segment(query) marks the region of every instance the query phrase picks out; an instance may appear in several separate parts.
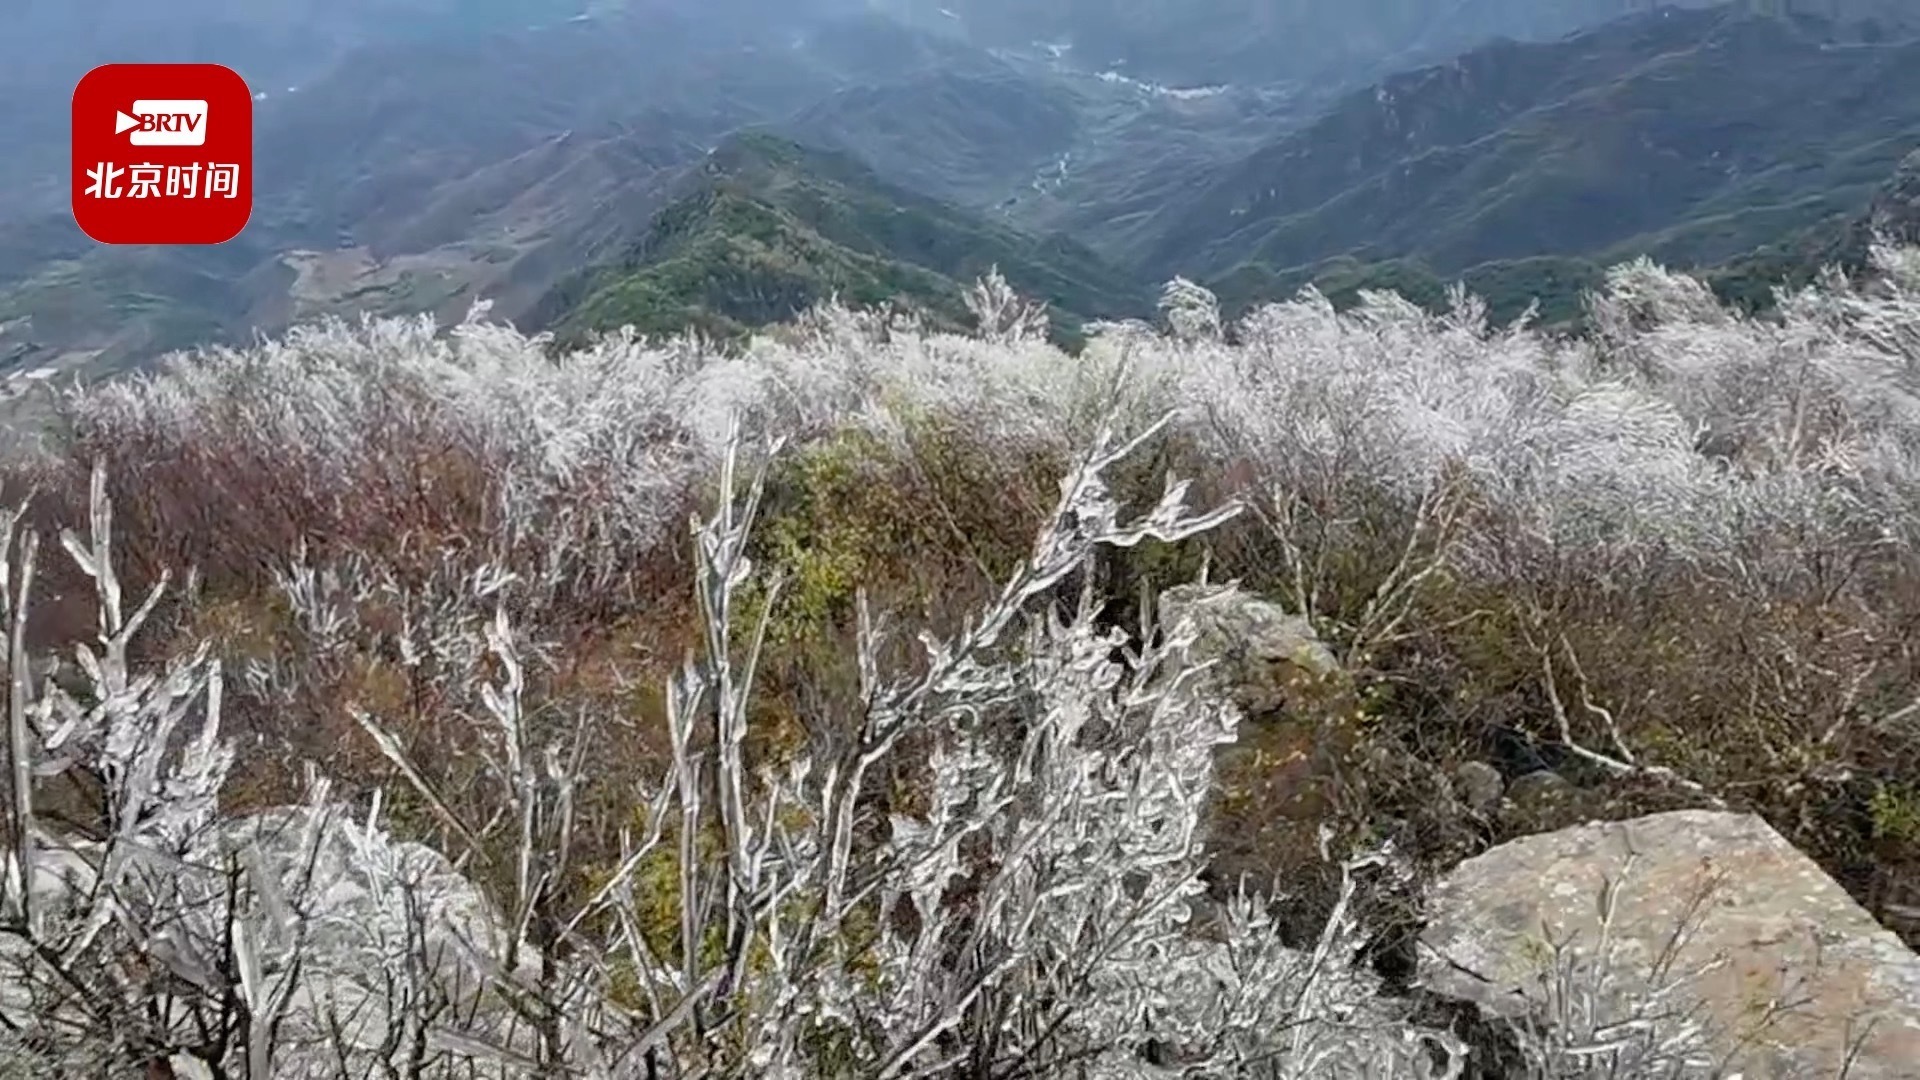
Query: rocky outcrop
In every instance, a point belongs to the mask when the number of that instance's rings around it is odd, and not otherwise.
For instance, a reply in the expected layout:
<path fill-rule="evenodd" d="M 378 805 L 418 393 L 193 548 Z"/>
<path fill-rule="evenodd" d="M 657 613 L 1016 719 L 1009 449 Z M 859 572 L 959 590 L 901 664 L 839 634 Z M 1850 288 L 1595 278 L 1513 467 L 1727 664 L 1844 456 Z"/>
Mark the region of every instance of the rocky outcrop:
<path fill-rule="evenodd" d="M 459 1020 L 441 1025 L 470 1040 L 514 1048 L 526 1042 L 509 1007 L 487 989 L 507 953 L 503 922 L 478 887 L 440 853 L 373 827 L 344 806 L 274 808 L 224 821 L 194 840 L 181 859 L 157 853 L 132 857 L 113 906 L 136 935 L 124 944 L 186 984 L 199 985 L 218 1007 L 227 979 L 220 966 L 231 934 L 235 955 L 249 956 L 259 984 L 239 991 L 286 1005 L 273 1034 L 275 1080 L 374 1075 L 417 1034 L 438 1051 L 466 1052 L 449 1037 L 407 1027 L 431 1009 Z M 17 1032 L 58 1019 L 85 1031 L 90 1014 L 69 991 L 78 990 L 19 936 L 0 935 L 0 1029 Z M 32 901 L 43 923 L 70 927 L 84 917 L 99 879 L 100 845 L 86 842 L 45 843 L 35 853 Z M 0 1077 L 45 1064 L 0 1045 Z M 171 1075 L 197 1080 L 221 1074 L 178 1054 Z M 181 1006 L 160 1025 L 176 1031 L 191 1027 Z M 0 895 L 17 896 L 17 876 L 8 864 Z M 83 1039 L 77 1052 L 96 1051 Z"/>
<path fill-rule="evenodd" d="M 1570 797 L 1572 785 L 1558 773 L 1545 769 L 1538 769 L 1519 776 L 1507 788 L 1505 794 L 1515 808 L 1525 813 L 1537 814 L 1550 809 L 1557 802 L 1563 802 Z"/>
<path fill-rule="evenodd" d="M 1433 892 L 1419 963 L 1421 980 L 1429 990 L 1502 1016 L 1579 1013 L 1563 1007 L 1589 984 L 1545 977 L 1546 970 L 1604 971 L 1597 1011 L 1620 1020 L 1661 992 L 1663 1014 L 1694 1008 L 1704 1026 L 1699 1049 L 1751 1080 L 1781 1080 L 1840 1075 L 1839 1066 L 1853 1052 L 1850 1080 L 1892 1080 L 1920 1076 L 1920 959 L 1813 863 L 1755 815 L 1679 810 L 1623 822 L 1593 823 L 1512 841 L 1462 863 Z"/>
<path fill-rule="evenodd" d="M 1491 765 L 1480 761 L 1466 761 L 1456 767 L 1451 777 L 1453 790 L 1464 804 L 1475 812 L 1485 813 L 1496 807 L 1505 791 L 1505 782 L 1498 770 Z"/>
<path fill-rule="evenodd" d="M 1162 626 L 1171 627 L 1190 617 L 1196 636 L 1188 654 L 1193 663 L 1212 662 L 1209 678 L 1253 718 L 1285 709 L 1302 685 L 1333 675 L 1340 669 L 1334 656 L 1317 635 L 1307 619 L 1231 585 L 1188 584 L 1171 588 L 1160 595 L 1159 612 Z"/>
<path fill-rule="evenodd" d="M 1157 609 L 1161 626 L 1169 631 L 1187 621 L 1195 634 L 1187 655 L 1189 663 L 1210 665 L 1199 675 L 1202 692 L 1233 701 L 1244 712 L 1235 742 L 1217 749 L 1209 877 L 1224 897 L 1242 883 L 1257 890 L 1284 880 L 1304 908 L 1326 899 L 1314 890 L 1335 888 L 1320 852 L 1320 828 L 1333 814 L 1339 766 L 1356 744 L 1350 689 L 1333 653 L 1315 633 L 1309 620 L 1233 585 L 1188 584 L 1161 593 Z"/>

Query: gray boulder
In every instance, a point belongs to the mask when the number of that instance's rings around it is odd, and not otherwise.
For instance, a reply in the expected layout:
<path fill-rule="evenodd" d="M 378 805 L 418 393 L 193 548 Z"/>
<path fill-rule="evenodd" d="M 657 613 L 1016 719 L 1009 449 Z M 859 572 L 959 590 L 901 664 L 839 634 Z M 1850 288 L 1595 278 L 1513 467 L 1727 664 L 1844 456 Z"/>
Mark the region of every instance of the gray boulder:
<path fill-rule="evenodd" d="M 1504 781 L 1498 770 L 1488 763 L 1470 760 L 1462 763 L 1456 767 L 1452 775 L 1453 788 L 1461 801 L 1474 811 L 1485 812 L 1496 807 L 1503 794 Z"/>
<path fill-rule="evenodd" d="M 1229 584 L 1221 586 L 1192 584 L 1167 589 L 1159 598 L 1160 624 L 1169 628 L 1190 617 L 1197 635 L 1189 655 L 1194 662 L 1215 662 L 1209 677 L 1252 717 L 1284 709 L 1300 686 L 1337 673 L 1340 665 L 1306 619 Z"/>
<path fill-rule="evenodd" d="M 1464 862 L 1440 882 L 1431 898 L 1428 927 L 1421 937 L 1420 974 L 1427 989 L 1502 1016 L 1587 1014 L 1588 1025 L 1632 1019 L 1637 1003 L 1664 1014 L 1696 1010 L 1701 1061 L 1725 1059 L 1748 1080 L 1781 1080 L 1840 1075 L 1839 1066 L 1853 1052 L 1850 1080 L 1909 1080 L 1920 1075 L 1920 959 L 1811 861 L 1755 815 L 1680 810 L 1622 822 L 1593 823 L 1515 840 Z M 1588 972 L 1605 971 L 1592 1011 L 1581 1005 Z M 1573 962 L 1558 961 L 1551 943 L 1568 943 Z M 1542 978 L 1548 970 L 1575 971 L 1574 979 Z M 1601 911 L 1613 911 L 1603 936 Z"/>
<path fill-rule="evenodd" d="M 1515 778 L 1506 791 L 1506 796 L 1521 812 L 1538 813 L 1551 808 L 1556 802 L 1566 799 L 1572 791 L 1572 784 L 1552 770 L 1538 769 Z"/>
<path fill-rule="evenodd" d="M 275 1080 L 327 1080 L 340 1075 L 374 1075 L 417 1036 L 436 1049 L 465 1053 L 455 1036 L 516 1048 L 527 1040 L 511 1010 L 487 988 L 509 951 L 503 922 L 479 888 L 439 852 L 368 826 L 346 806 L 289 806 L 230 819 L 196 837 L 182 858 L 136 853 L 115 896 L 116 923 L 140 934 L 121 943 L 145 963 L 165 967 L 176 978 L 218 994 L 226 984 L 218 966 L 230 931 L 257 967 L 260 999 L 288 1002 L 276 1031 Z M 0 935 L 0 1029 L 84 1031 L 86 1016 L 65 980 L 19 937 Z M 48 837 L 36 852 L 32 900 L 45 924 L 76 927 L 84 917 L 99 878 L 102 848 L 96 843 Z M 57 1052 L 81 1061 L 106 1052 L 108 1041 L 96 1033 L 80 1035 Z M 0 1047 L 0 1075 L 37 1060 L 22 1047 Z M 175 1031 L 192 1031 L 192 1021 L 176 1000 L 171 1014 L 154 1016 L 156 1024 Z M 170 1065 L 181 1078 L 216 1075 L 183 1057 Z M 431 1009 L 444 1018 L 431 1030 L 417 1032 L 407 1027 Z M 0 896 L 17 896 L 17 876 L 9 870 L 0 881 Z M 230 904 L 232 868 L 242 876 L 241 904 Z"/>

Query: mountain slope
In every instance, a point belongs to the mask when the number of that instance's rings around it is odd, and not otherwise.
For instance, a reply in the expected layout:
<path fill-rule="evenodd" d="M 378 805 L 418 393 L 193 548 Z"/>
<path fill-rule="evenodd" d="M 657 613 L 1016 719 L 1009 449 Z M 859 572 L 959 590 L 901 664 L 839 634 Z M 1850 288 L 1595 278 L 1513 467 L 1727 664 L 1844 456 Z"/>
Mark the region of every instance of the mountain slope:
<path fill-rule="evenodd" d="M 4 183 L 12 157 L 0 152 L 0 368 L 118 370 L 170 348 L 246 337 L 321 314 L 462 312 L 478 297 L 525 326 L 695 323 L 732 333 L 837 290 L 852 300 L 902 297 L 942 319 L 958 319 L 957 288 L 992 264 L 1069 317 L 1135 313 L 1147 307 L 1138 286 L 1180 273 L 1210 281 L 1231 304 L 1277 296 L 1313 280 L 1339 294 L 1387 284 L 1430 299 L 1461 277 L 1511 315 L 1537 294 L 1563 317 L 1608 261 L 1641 253 L 1696 266 L 1751 255 L 1725 273 L 1757 296 L 1770 269 L 1801 267 L 1920 137 L 1920 44 L 1827 37 L 1817 24 L 1684 8 L 1640 15 L 1546 45 L 1502 42 L 1339 98 L 1280 84 L 1172 87 L 1079 63 L 1059 41 L 985 51 L 962 3 L 944 35 L 888 21 L 869 0 L 809 0 L 775 10 L 761 0 L 618 0 L 590 18 L 519 27 L 499 0 L 462 31 L 434 35 L 462 0 L 395 0 L 402 22 L 377 28 L 365 0 L 330 8 L 302 0 L 248 7 L 235 0 L 191 0 L 232 9 L 236 42 L 319 24 L 315 56 L 341 52 L 296 93 L 274 92 L 258 104 L 258 206 L 245 234 L 217 250 L 100 248 L 61 212 L 27 213 L 39 195 Z M 1399 56 L 1437 9 L 1396 0 L 1357 0 L 1347 8 L 1277 2 L 1229 34 L 1216 22 L 1251 0 L 1206 0 L 1201 8 L 1089 0 L 1069 13 L 1129 35 L 1158 24 L 1169 48 L 1231 50 L 1292 26 L 1363 34 L 1369 56 Z M 1452 0 L 1460 34 L 1502 25 L 1529 33 L 1611 12 L 1629 0 L 1546 0 L 1531 17 L 1505 0 Z M 754 137 L 707 150 L 738 130 L 773 132 L 844 156 Z M 1062 5 L 1032 7 L 1037 33 Z M 1177 14 L 1198 36 L 1175 41 Z"/>
<path fill-rule="evenodd" d="M 1710 277 L 1720 294 L 1751 309 L 1770 307 L 1776 285 L 1795 287 L 1809 283 L 1824 266 L 1835 266 L 1856 275 L 1870 268 L 1870 248 L 1879 239 L 1909 245 L 1920 244 L 1920 149 L 1915 149 L 1903 159 L 1892 176 L 1878 188 L 1864 210 L 1850 216 L 1841 216 L 1763 246 L 1716 269 Z"/>
<path fill-rule="evenodd" d="M 661 193 L 685 165 L 699 157 L 702 122 L 666 114 L 650 114 L 625 125 L 593 133 L 556 135 L 383 203 L 342 184 L 314 198 L 334 201 L 325 215 L 295 196 L 268 201 L 256 210 L 257 223 L 233 241 L 214 247 L 100 247 L 79 236 L 70 218 L 0 228 L 0 365 L 109 372 L 139 364 L 165 351 L 203 343 L 243 341 L 257 329 L 270 332 L 321 315 L 365 312 L 458 315 L 484 294 L 503 316 L 516 317 L 574 267 L 623 249 L 660 203 Z M 404 185 L 404 171 L 366 177 L 368 186 Z"/>
<path fill-rule="evenodd" d="M 1064 338 L 1071 339 L 1080 320 L 1143 314 L 1152 307 L 1147 292 L 1083 247 L 1060 237 L 1034 237 L 990 222 L 969 211 L 886 184 L 859 162 L 838 153 L 811 149 L 766 133 L 731 136 L 677 188 L 675 200 L 655 218 L 646 235 L 620 262 L 579 275 L 546 297 L 532 316 L 536 323 L 556 322 L 563 337 L 630 324 L 644 332 L 665 333 L 691 324 L 722 336 L 780 320 L 834 293 L 855 304 L 902 303 L 943 324 L 964 322 L 960 288 L 996 265 L 1017 290 L 1051 303 Z"/>
<path fill-rule="evenodd" d="M 1248 263 L 1211 282 L 1226 309 L 1237 316 L 1255 303 L 1294 294 L 1311 283 L 1341 309 L 1357 301 L 1363 290 L 1391 291 L 1434 311 L 1447 306 L 1449 286 L 1456 281 L 1487 302 L 1492 319 L 1505 323 L 1533 306 L 1539 323 L 1568 329 L 1585 320 L 1585 294 L 1603 287 L 1608 263 L 1595 259 L 1561 256 L 1537 256 L 1483 263 L 1446 276 L 1417 259 L 1393 259 L 1369 263 L 1343 256 L 1313 266 L 1280 271 Z M 1773 308 L 1779 287 L 1794 289 L 1810 284 L 1824 267 L 1836 267 L 1854 276 L 1871 272 L 1870 247 L 1877 239 L 1920 245 L 1920 148 L 1908 154 L 1861 211 L 1836 214 L 1716 265 L 1694 268 L 1722 299 L 1753 313 Z"/>
<path fill-rule="evenodd" d="M 65 204 L 64 165 L 68 135 L 68 102 L 79 75 L 98 63 L 216 62 L 232 67 L 271 100 L 323 76 L 339 60 L 362 48 L 428 41 L 465 40 L 542 23 L 560 23 L 581 10 L 579 0 L 171 0 L 163 5 L 144 0 L 90 0 L 86 4 L 28 0 L 0 15 L 0 91 L 11 106 L 0 113 L 0 219 L 59 211 Z"/>
<path fill-rule="evenodd" d="M 1080 105 L 1064 87 L 1004 69 L 991 73 L 965 74 L 939 69 L 900 80 L 859 85 L 822 99 L 776 125 L 778 131 L 806 144 L 843 151 L 862 160 L 893 182 L 937 198 L 972 205 L 992 205 L 1073 146 L 1083 127 Z"/>
<path fill-rule="evenodd" d="M 516 320 L 569 273 L 616 256 L 638 239 L 674 179 L 727 132 L 864 83 L 901 76 L 903 63 L 943 55 L 956 69 L 989 62 L 978 51 L 933 38 L 917 53 L 904 43 L 921 37 L 862 16 L 822 16 L 808 25 L 799 13 L 848 7 L 839 0 L 815 0 L 763 19 L 734 17 L 750 0 L 723 0 L 703 6 L 679 0 L 656 0 L 602 17 L 510 32 L 452 34 L 427 41 L 397 33 L 352 50 L 297 93 L 270 95 L 257 106 L 255 213 L 244 233 L 215 253 L 178 248 L 110 249 L 86 240 L 63 210 L 31 214 L 32 195 L 0 189 L 0 362 L 18 366 L 115 370 L 194 343 L 242 340 L 321 314 L 417 313 L 458 316 L 478 297 L 493 299 L 497 315 Z M 854 46 L 890 41 L 879 55 Z"/>
<path fill-rule="evenodd" d="M 1041 39 L 1065 47 L 1089 70 L 1119 69 L 1141 78 L 1185 84 L 1238 83 L 1362 84 L 1413 66 L 1443 60 L 1495 38 L 1546 41 L 1653 5 L 1643 0 L 1345 0 L 1184 0 L 1180 4 L 1120 0 L 891 0 L 894 5 L 919 17 L 924 23 L 1003 47 Z M 1847 3 L 1895 3 L 1899 0 L 1841 0 Z M 1699 6 L 1714 0 L 1677 0 L 1684 6 Z"/>
<path fill-rule="evenodd" d="M 983 210 L 1026 230 L 1068 232 L 1107 256 L 1122 257 L 1153 210 L 1215 169 L 1225 167 L 1281 133 L 1311 120 L 1317 103 L 1313 95 L 1268 88 L 1224 87 L 1182 91 L 1111 74 L 1093 75 L 1075 70 L 1043 51 L 998 53 L 999 68 L 963 75 L 941 70 L 909 78 L 866 84 L 833 94 L 775 126 L 802 143 L 843 150 L 901 186 Z"/>
<path fill-rule="evenodd" d="M 1611 259 L 1644 252 L 1681 264 L 1713 264 L 1860 205 L 1920 136 L 1920 43 L 1835 43 L 1804 25 L 1716 10 L 1663 12 L 1626 20 L 1550 45 L 1495 44 L 1442 66 L 1402 75 L 1347 98 L 1322 120 L 1248 157 L 1162 212 L 1141 259 L 1152 272 L 1217 276 L 1245 263 L 1279 269 L 1306 267 L 1340 255 L 1374 262 L 1413 257 L 1446 274 L 1491 261 L 1550 255 Z"/>

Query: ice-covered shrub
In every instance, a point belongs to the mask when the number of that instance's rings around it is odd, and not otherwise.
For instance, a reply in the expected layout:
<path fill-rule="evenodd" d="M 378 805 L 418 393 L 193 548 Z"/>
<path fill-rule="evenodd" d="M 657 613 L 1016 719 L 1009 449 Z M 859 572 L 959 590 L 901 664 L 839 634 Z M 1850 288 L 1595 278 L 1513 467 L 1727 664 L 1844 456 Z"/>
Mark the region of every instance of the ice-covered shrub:
<path fill-rule="evenodd" d="M 128 667 L 124 647 L 153 601 L 124 619 L 110 553 L 111 506 L 96 472 L 92 542 L 65 544 L 100 587 L 103 653 L 81 652 L 84 690 L 32 685 L 22 656 L 11 649 L 14 855 L 3 924 L 14 1053 L 63 1070 L 171 1068 L 204 1075 L 653 1076 L 945 1075 L 957 1068 L 1100 1076 L 1154 1075 L 1161 1055 L 1211 1073 L 1261 1062 L 1296 1076 L 1427 1075 L 1429 1037 L 1397 1025 L 1370 981 L 1349 968 L 1355 924 L 1337 911 L 1316 951 L 1287 950 L 1248 896 L 1196 927 L 1212 748 L 1234 737 L 1233 706 L 1195 693 L 1182 631 L 1116 664 L 1123 640 L 1045 601 L 1099 547 L 1176 540 L 1219 524 L 1238 507 L 1192 515 L 1177 484 L 1139 520 L 1121 520 L 1101 473 L 1133 448 L 1103 437 L 1063 484 L 1057 512 L 999 598 L 950 641 L 927 639 L 924 665 L 896 673 L 876 661 L 883 620 L 867 620 L 862 645 L 864 708 L 847 741 L 756 775 L 743 752 L 753 671 L 764 627 L 735 628 L 733 607 L 762 482 L 736 493 L 734 442 L 723 449 L 720 512 L 694 535 L 706 643 L 669 688 L 673 767 L 655 787 L 634 793 L 644 819 L 617 869 L 571 909 L 553 886 L 570 872 L 579 745 L 538 730 L 524 710 L 521 649 L 503 605 L 478 633 L 499 677 L 480 689 L 484 784 L 499 809 L 489 820 L 463 820 L 377 715 L 359 721 L 448 828 L 457 861 L 388 839 L 376 820 L 347 820 L 318 787 L 309 806 L 222 823 L 214 802 L 234 753 L 219 733 L 221 671 L 203 652 L 162 679 Z M 635 870 L 664 845 L 678 887 L 680 947 L 662 955 L 641 932 Z M 928 753 L 922 805 L 875 822 L 866 778 L 911 743 Z M 37 801 L 47 779 L 91 776 L 101 833 L 48 819 Z M 490 903 L 455 869 L 492 859 L 506 884 Z M 319 594 L 295 583 L 296 619 L 326 622 Z M 9 612 L 23 619 L 31 582 L 8 579 Z M 169 734 L 192 714 L 199 729 L 184 745 Z M 718 851 L 694 842 L 712 829 Z"/>
<path fill-rule="evenodd" d="M 1857 824 L 1920 759 L 1910 627 L 1920 623 L 1916 541 L 1920 295 L 1911 252 L 1883 250 L 1872 287 L 1827 277 L 1763 321 L 1721 309 L 1696 282 L 1644 263 L 1613 272 L 1584 340 L 1491 325 L 1468 296 L 1438 315 L 1381 294 L 1342 314 L 1311 292 L 1226 326 L 1205 289 L 1179 282 L 1165 296 L 1166 328 L 1106 326 L 1073 358 L 1041 340 L 1038 312 L 989 280 L 972 297 L 983 334 L 958 337 L 828 305 L 735 351 L 620 334 L 568 353 L 478 317 L 443 335 L 424 322 L 327 323 L 254 347 L 181 357 L 156 373 L 71 392 L 62 405 L 70 436 L 30 472 L 47 491 L 13 526 L 68 525 L 81 537 L 110 501 L 122 587 L 141 598 L 171 572 L 140 633 L 99 587 L 91 538 L 8 588 L 22 623 L 11 636 L 13 728 L 30 771 L 10 821 L 60 821 L 57 863 L 127 886 L 119 829 L 238 892 L 218 905 L 195 893 L 201 936 L 247 912 L 266 878 L 227 856 L 214 794 L 249 807 L 295 800 L 307 758 L 342 776 L 332 798 L 362 807 L 378 787 L 396 844 L 428 840 L 493 906 L 505 953 L 477 966 L 492 1013 L 442 1009 L 434 1052 L 513 1071 L 858 1073 L 1035 1062 L 1093 1073 L 1272 1060 L 1280 1069 L 1384 1069 L 1416 1054 L 1348 965 L 1355 925 L 1333 918 L 1322 953 L 1280 949 L 1257 902 L 1192 920 L 1209 740 L 1230 733 L 1229 716 L 1182 690 L 1179 642 L 1116 630 L 1098 590 L 1202 565 L 1307 614 L 1353 675 L 1370 746 L 1420 758 L 1478 753 L 1483 730 L 1519 731 L 1596 792 L 1744 801 L 1869 895 L 1920 865 L 1916 843 Z M 794 456 L 868 446 L 907 476 L 931 453 L 930 430 L 952 450 L 916 497 L 932 526 L 886 533 L 890 570 L 970 562 L 966 529 L 1009 527 L 979 512 L 958 531 L 938 492 L 975 475 L 979 508 L 1006 503 L 1008 476 L 1051 471 L 1068 482 L 1060 513 L 1014 581 L 925 578 L 921 595 L 997 595 L 983 611 L 842 613 L 846 694 L 774 695 L 749 662 L 786 565 L 745 566 L 755 494 L 734 503 L 739 448 L 785 437 Z M 49 1016 L 123 1016 L 82 1039 L 59 1027 L 24 1042 L 131 1061 L 244 1052 L 239 1020 L 278 1001 L 241 995 L 231 940 L 182 984 L 142 928 L 190 898 L 152 889 L 120 919 L 26 928 L 115 994 L 193 1003 L 134 1015 L 83 979 L 33 982 Z M 1408 820 L 1444 804 L 1350 776 L 1332 844 L 1384 833 L 1420 850 Z M 1121 522 L 1155 510 L 1163 463 L 1248 512 L 1195 533 L 1175 511 L 1135 548 Z M 753 736 L 770 710 L 801 722 L 806 744 L 763 756 Z M 77 655 L 94 656 L 46 677 L 28 654 Z M 689 556 L 680 522 L 717 505 Z M 1127 461 L 1106 460 L 1113 439 L 1146 438 Z M 867 569 L 834 566 L 834 599 Z"/>

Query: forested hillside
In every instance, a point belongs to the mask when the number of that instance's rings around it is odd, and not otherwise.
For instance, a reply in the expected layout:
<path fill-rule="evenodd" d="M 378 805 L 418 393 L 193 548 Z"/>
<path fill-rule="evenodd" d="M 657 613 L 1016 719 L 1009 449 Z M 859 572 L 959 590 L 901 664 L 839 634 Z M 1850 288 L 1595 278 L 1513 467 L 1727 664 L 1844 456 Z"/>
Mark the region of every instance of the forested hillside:
<path fill-rule="evenodd" d="M 1144 78 L 1185 84 L 1235 82 L 1362 84 L 1403 69 L 1442 60 L 1494 38 L 1542 41 L 1659 5 L 1640 0 L 1457 0 L 1445 4 L 1416 0 L 1358 0 L 1340 5 L 1308 0 L 1203 0 L 1175 6 L 1130 0 L 926 0 L 888 0 L 919 15 L 928 24 L 1001 45 L 1043 40 L 1072 47 L 1076 61 L 1094 67 L 1117 67 Z M 1706 6 L 1705 0 L 1684 0 L 1682 7 Z"/>
<path fill-rule="evenodd" d="M 1050 305 L 1070 339 L 1087 318 L 1120 318 L 1149 310 L 1148 293 L 1086 249 L 1062 237 L 1033 238 L 964 211 L 883 183 L 856 161 L 766 135 L 734 136 L 710 154 L 634 247 L 615 263 L 557 287 L 532 314 L 536 324 L 555 323 L 566 336 L 630 325 L 644 333 L 668 334 L 691 326 L 727 338 L 767 324 L 782 322 L 832 296 L 864 308 L 892 302 L 952 329 L 967 324 L 961 286 L 997 267 L 1018 289 Z"/>
<path fill-rule="evenodd" d="M 1453 63 L 1402 75 L 1346 99 L 1311 127 L 1287 136 L 1165 206 L 1144 263 L 1160 273 L 1207 277 L 1307 271 L 1330 259 L 1416 264 L 1443 279 L 1500 280 L 1543 256 L 1580 259 L 1591 269 L 1565 272 L 1585 287 L 1605 265 L 1642 254 L 1686 266 L 1713 267 L 1814 226 L 1831 226 L 1858 213 L 1920 136 L 1920 43 L 1865 44 L 1810 27 L 1718 8 L 1691 12 L 1666 11 L 1620 22 L 1550 45 L 1497 45 L 1470 52 Z"/>
<path fill-rule="evenodd" d="M 1060 48 L 989 49 L 952 27 L 934 30 L 827 3 L 788 10 L 777 19 L 733 19 L 672 5 L 624 7 L 516 29 L 481 18 L 460 33 L 380 32 L 341 9 L 339 57 L 294 92 L 270 92 L 259 105 L 262 200 L 246 234 L 218 250 L 98 249 L 58 212 L 32 213 L 24 195 L 0 205 L 0 359 L 15 372 L 119 371 L 196 342 L 244 340 L 326 314 L 427 313 L 454 321 L 478 298 L 528 329 L 577 330 L 632 316 L 652 331 L 693 324 L 732 333 L 838 288 L 866 300 L 900 296 L 954 324 L 962 281 L 991 263 L 1058 305 L 1062 329 L 1089 315 L 1145 315 L 1144 293 L 1176 273 L 1209 282 L 1235 311 L 1313 283 L 1346 304 L 1364 288 L 1391 286 L 1430 305 L 1463 280 L 1509 318 L 1538 299 L 1549 322 L 1573 321 L 1607 265 L 1643 255 L 1710 273 L 1726 294 L 1763 307 L 1777 279 L 1805 280 L 1920 136 L 1909 73 L 1920 67 L 1900 24 L 1753 15 L 1747 6 L 1646 12 L 1549 41 L 1491 43 L 1328 101 L 1322 89 L 1272 82 L 1181 88 L 1096 69 Z M 847 243 L 792 204 L 777 207 L 787 238 L 774 286 L 760 240 L 718 235 L 756 215 L 714 215 L 702 254 L 651 272 L 700 276 L 704 259 L 755 263 L 762 280 L 736 298 L 697 299 L 699 281 L 636 283 L 627 300 L 561 321 L 631 257 L 713 148 L 741 130 L 774 133 L 870 167 L 878 189 L 826 201 L 899 204 L 908 221 L 937 216 L 950 236 L 931 263 L 900 233 Z M 1460 25 L 1507 26 L 1519 13 L 1488 8 Z M 1605 14 L 1572 6 L 1550 16 L 1581 27 Z M 826 174 L 793 186 L 833 190 L 842 181 Z M 818 155 L 787 166 L 797 176 L 828 160 Z"/>

